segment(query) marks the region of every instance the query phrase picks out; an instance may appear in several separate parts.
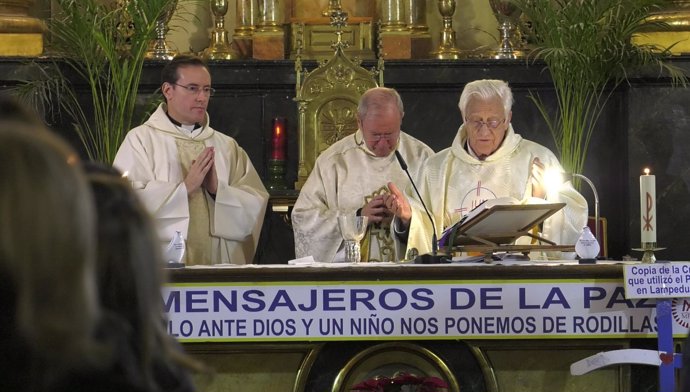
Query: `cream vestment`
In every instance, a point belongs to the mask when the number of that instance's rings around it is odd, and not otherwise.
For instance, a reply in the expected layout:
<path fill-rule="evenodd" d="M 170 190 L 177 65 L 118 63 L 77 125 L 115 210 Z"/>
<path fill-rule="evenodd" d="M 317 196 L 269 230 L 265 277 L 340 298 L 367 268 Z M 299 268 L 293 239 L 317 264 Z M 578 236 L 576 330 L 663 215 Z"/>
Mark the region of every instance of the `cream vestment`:
<path fill-rule="evenodd" d="M 552 168 L 562 169 L 555 155 L 548 149 L 536 143 L 524 139 L 516 133 L 510 125 L 502 145 L 482 162 L 466 151 L 467 135 L 464 126 L 460 128 L 451 146 L 439 152 L 427 160 L 418 186 L 421 194 L 434 219 L 438 237 L 444 228 L 455 223 L 464 215 L 485 200 L 501 197 L 512 197 L 519 200 L 532 196 L 532 185 L 531 168 L 533 159 L 537 156 L 547 169 Z M 587 201 L 567 182 L 559 191 L 548 195 L 547 202 L 565 202 L 566 206 L 543 223 L 542 236 L 558 244 L 571 245 L 575 243 L 587 221 Z M 431 252 L 432 225 L 418 201 L 418 197 L 408 191 L 407 193 L 413 212 L 405 254 L 410 259 L 415 253 L 422 254 Z M 399 244 L 402 252 L 404 244 Z"/>
<path fill-rule="evenodd" d="M 208 114 L 202 127 L 191 133 L 172 123 L 165 112 L 165 107 L 162 103 L 144 124 L 129 131 L 115 158 L 114 166 L 125 173 L 145 205 L 154 217 L 159 236 L 163 243 L 167 244 L 177 231 L 181 232 L 187 243 L 185 258 L 186 264 L 217 264 L 221 263 L 244 264 L 251 263 L 254 256 L 268 200 L 268 195 L 246 152 L 230 137 L 214 130 L 209 125 Z M 215 147 L 215 168 L 218 178 L 218 187 L 215 199 L 202 188 L 188 195 L 184 181 L 191 163 L 205 147 Z"/>
<path fill-rule="evenodd" d="M 388 192 L 387 183 L 393 181 L 400 189 L 404 189 L 409 185 L 409 180 L 397 161 L 394 152 L 385 157 L 378 157 L 366 147 L 362 134 L 359 130 L 355 133 L 338 141 L 320 154 L 313 169 L 303 187 L 292 212 L 292 219 L 295 238 L 296 257 L 312 256 L 319 262 L 345 261 L 335 257 L 343 243 L 337 220 L 339 214 L 354 214 L 375 196 Z M 394 245 L 388 225 L 370 225 L 368 233 L 362 243 L 362 258 L 368 261 L 394 261 L 398 259 L 395 253 Z M 400 138 L 397 148 L 407 163 L 411 176 L 415 177 L 422 164 L 434 151 L 420 141 L 400 131 Z"/>

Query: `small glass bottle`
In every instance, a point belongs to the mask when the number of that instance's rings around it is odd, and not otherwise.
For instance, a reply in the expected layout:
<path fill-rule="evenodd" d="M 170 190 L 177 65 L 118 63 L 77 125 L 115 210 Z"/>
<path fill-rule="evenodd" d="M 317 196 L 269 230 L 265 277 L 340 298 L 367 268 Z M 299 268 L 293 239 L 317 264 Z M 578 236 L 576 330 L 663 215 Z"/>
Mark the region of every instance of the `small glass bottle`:
<path fill-rule="evenodd" d="M 175 268 L 184 267 L 183 261 L 184 253 L 186 249 L 185 241 L 180 231 L 177 231 L 166 248 L 164 254 L 165 260 L 167 267 L 171 268 Z"/>
<path fill-rule="evenodd" d="M 585 226 L 582 231 L 582 232 L 575 245 L 575 250 L 577 254 L 580 258 L 580 263 L 583 264 L 595 263 L 600 250 L 600 245 L 588 226 Z"/>

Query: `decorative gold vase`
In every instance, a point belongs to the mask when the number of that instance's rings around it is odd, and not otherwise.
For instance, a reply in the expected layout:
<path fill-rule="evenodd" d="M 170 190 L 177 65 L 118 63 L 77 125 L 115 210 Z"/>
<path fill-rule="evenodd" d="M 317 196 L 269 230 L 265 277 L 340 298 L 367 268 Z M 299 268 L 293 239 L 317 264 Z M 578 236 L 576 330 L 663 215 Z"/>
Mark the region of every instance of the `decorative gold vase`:
<path fill-rule="evenodd" d="M 156 22 L 156 32 L 157 38 L 153 41 L 152 45 L 146 55 L 146 59 L 157 60 L 171 60 L 178 52 L 169 47 L 166 42 L 166 35 L 168 31 L 168 24 L 172 17 L 177 7 L 177 0 L 173 0 L 169 5 L 161 14 L 161 15 Z"/>
<path fill-rule="evenodd" d="M 209 47 L 204 50 L 202 57 L 209 60 L 229 60 L 236 59 L 238 56 L 237 52 L 232 47 L 229 41 L 227 30 L 225 28 L 225 16 L 228 11 L 228 0 L 210 0 L 210 6 L 215 22 L 215 27 L 211 35 L 211 41 Z"/>

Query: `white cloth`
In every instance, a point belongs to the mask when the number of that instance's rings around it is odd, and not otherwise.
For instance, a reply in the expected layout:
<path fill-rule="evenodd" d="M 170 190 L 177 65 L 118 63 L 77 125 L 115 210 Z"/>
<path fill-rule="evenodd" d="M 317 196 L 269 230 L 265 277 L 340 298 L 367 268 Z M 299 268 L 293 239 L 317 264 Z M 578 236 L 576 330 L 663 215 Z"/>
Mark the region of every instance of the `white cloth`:
<path fill-rule="evenodd" d="M 394 152 L 385 157 L 377 157 L 366 146 L 360 130 L 336 142 L 320 154 L 313 169 L 303 187 L 292 211 L 292 220 L 295 239 L 295 251 L 298 258 L 312 255 L 317 262 L 333 262 L 338 251 L 343 243 L 337 220 L 338 214 L 348 214 L 355 215 L 357 210 L 365 205 L 373 196 L 388 192 L 387 183 L 392 182 L 401 189 L 405 189 L 409 184 L 409 180 L 397 161 Z M 420 141 L 400 131 L 400 139 L 397 148 L 407 163 L 409 172 L 414 178 L 425 160 L 433 154 L 433 150 Z M 369 251 L 368 261 L 394 261 L 398 259 L 394 251 L 394 243 L 387 228 L 372 230 L 369 240 L 370 248 L 362 250 L 363 255 Z M 385 240 L 390 245 L 384 246 Z"/>
<path fill-rule="evenodd" d="M 467 136 L 464 126 L 460 128 L 451 146 L 439 152 L 427 160 L 418 188 L 434 219 L 438 237 L 444 228 L 453 224 L 483 201 L 503 197 L 511 197 L 520 200 L 532 197 L 531 165 L 534 158 L 539 158 L 546 168 L 562 169 L 555 155 L 548 149 L 536 143 L 524 139 L 515 133 L 511 124 L 502 145 L 482 162 L 466 151 Z M 542 236 L 558 244 L 571 245 L 575 243 L 587 221 L 587 201 L 568 182 L 556 193 L 548 195 L 547 202 L 565 202 L 566 206 L 544 222 Z M 408 193 L 413 212 L 405 254 L 409 258 L 417 252 L 422 254 L 431 252 L 432 225 L 418 201 L 418 196 Z M 398 244 L 401 254 L 404 244 Z"/>
<path fill-rule="evenodd" d="M 218 189 L 214 200 L 207 192 L 202 192 L 205 198 L 204 209 L 208 214 L 201 222 L 208 221 L 211 251 L 202 253 L 211 254 L 211 260 L 186 260 L 191 264 L 217 264 L 221 263 L 244 264 L 251 263 L 254 256 L 268 200 L 268 194 L 245 151 L 230 137 L 212 129 L 207 115 L 200 132 L 191 133 L 173 124 L 165 113 L 165 107 L 162 103 L 144 124 L 129 131 L 115 158 L 114 166 L 126 174 L 136 192 L 154 217 L 159 236 L 163 244 L 167 244 L 178 230 L 187 240 L 190 218 L 189 198 L 183 178 L 188 169 L 183 166 L 178 145 L 198 143 L 201 150 L 212 145 L 215 149 L 215 168 L 218 178 Z"/>

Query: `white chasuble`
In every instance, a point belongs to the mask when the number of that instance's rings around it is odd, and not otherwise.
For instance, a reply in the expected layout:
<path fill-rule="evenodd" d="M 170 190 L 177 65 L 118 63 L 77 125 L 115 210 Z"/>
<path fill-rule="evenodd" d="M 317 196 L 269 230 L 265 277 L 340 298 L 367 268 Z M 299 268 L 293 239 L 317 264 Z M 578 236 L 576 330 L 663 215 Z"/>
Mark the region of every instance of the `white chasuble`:
<path fill-rule="evenodd" d="M 447 226 L 453 224 L 483 201 L 503 197 L 512 197 L 519 200 L 527 199 L 532 196 L 532 184 L 531 169 L 533 158 L 539 158 L 546 168 L 563 170 L 555 155 L 548 149 L 536 143 L 524 139 L 514 132 L 511 124 L 499 149 L 481 161 L 466 151 L 467 136 L 464 127 L 460 128 L 451 146 L 439 152 L 428 159 L 421 174 L 422 180 L 418 185 L 422 197 L 434 219 L 438 237 Z M 547 201 L 555 203 L 564 202 L 566 206 L 543 223 L 542 236 L 558 244 L 571 245 L 575 243 L 587 221 L 588 208 L 586 200 L 567 182 L 560 190 L 548 194 Z M 407 196 L 412 206 L 412 214 L 407 245 L 399 243 L 398 251 L 408 257 L 431 252 L 432 226 L 416 195 L 407 190 Z M 559 251 L 555 257 L 561 257 Z"/>
<path fill-rule="evenodd" d="M 404 189 L 409 185 L 409 180 L 397 161 L 394 152 L 385 157 L 376 157 L 366 146 L 360 130 L 333 144 L 319 155 L 314 167 L 303 187 L 292 211 L 292 220 L 295 239 L 295 250 L 297 258 L 312 255 L 317 262 L 344 261 L 343 242 L 336 217 L 340 214 L 353 215 L 375 196 L 388 192 L 387 183 L 393 181 L 400 189 Z M 363 261 L 396 261 L 398 257 L 394 249 L 388 223 L 370 225 L 365 238 L 362 242 Z M 422 164 L 434 151 L 420 141 L 406 134 L 401 131 L 398 149 L 408 164 L 411 175 L 415 177 Z"/>
<path fill-rule="evenodd" d="M 166 245 L 173 237 L 176 231 L 180 231 L 187 242 L 186 258 L 187 264 L 218 264 L 222 263 L 245 264 L 252 262 L 256 249 L 268 199 L 268 195 L 246 152 L 232 138 L 210 128 L 208 115 L 201 129 L 193 135 L 174 125 L 165 114 L 165 107 L 162 103 L 144 124 L 129 131 L 115 158 L 114 166 L 126 174 L 136 192 L 153 216 L 162 245 Z M 203 189 L 188 195 L 184 180 L 192 160 L 207 146 L 215 149 L 214 163 L 218 178 L 218 187 L 215 199 Z"/>

